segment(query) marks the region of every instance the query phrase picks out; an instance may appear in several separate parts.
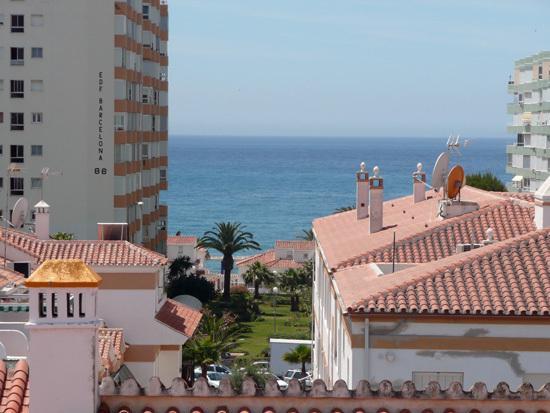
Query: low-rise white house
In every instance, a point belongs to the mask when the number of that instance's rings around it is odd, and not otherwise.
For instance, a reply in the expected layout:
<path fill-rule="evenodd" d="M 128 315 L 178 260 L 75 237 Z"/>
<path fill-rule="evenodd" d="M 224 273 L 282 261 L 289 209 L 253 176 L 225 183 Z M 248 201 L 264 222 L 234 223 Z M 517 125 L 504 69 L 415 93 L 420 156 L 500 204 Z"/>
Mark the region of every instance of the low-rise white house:
<path fill-rule="evenodd" d="M 196 268 L 200 269 L 204 268 L 205 263 L 208 254 L 206 249 L 197 247 L 198 238 L 194 236 L 190 236 L 182 235 L 178 232 L 175 236 L 169 236 L 167 239 L 167 257 L 169 262 L 171 262 L 178 258 L 185 256 L 190 258 L 191 262 L 195 263 Z"/>
<path fill-rule="evenodd" d="M 513 387 L 529 381 L 536 387 L 550 380 L 550 231 L 547 227 L 550 217 L 550 181 L 546 182 L 533 197 L 487 192 L 468 187 L 462 188 L 460 200 L 442 201 L 440 193 L 425 190 L 418 180 L 413 180 L 413 195 L 383 202 L 384 181 L 375 183 L 358 175 L 358 209 L 329 216 L 315 220 L 313 226 L 316 242 L 313 295 L 314 339 L 313 364 L 315 377 L 332 383 L 341 378 L 354 387 L 362 378 L 375 383 L 386 378 L 397 384 L 411 379 L 418 388 L 425 388 L 430 381 L 439 381 L 442 387 L 456 381 L 468 388 L 480 380 L 494 387 L 503 379 Z M 452 206 L 446 210 L 455 216 L 442 218 L 442 203 Z"/>

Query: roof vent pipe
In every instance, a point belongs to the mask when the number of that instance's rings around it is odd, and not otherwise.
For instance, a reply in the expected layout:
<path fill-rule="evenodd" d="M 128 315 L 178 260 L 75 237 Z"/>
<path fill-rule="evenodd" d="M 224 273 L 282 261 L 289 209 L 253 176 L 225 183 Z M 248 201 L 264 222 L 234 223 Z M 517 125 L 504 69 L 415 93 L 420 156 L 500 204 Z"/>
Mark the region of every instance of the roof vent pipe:
<path fill-rule="evenodd" d="M 357 218 L 358 220 L 366 218 L 369 216 L 369 175 L 366 169 L 366 165 L 364 161 L 360 165 L 360 170 L 356 172 L 356 204 Z"/>
<path fill-rule="evenodd" d="M 383 204 L 384 200 L 383 193 L 383 178 L 379 177 L 380 168 L 376 165 L 373 169 L 373 174 L 374 176 L 369 179 L 370 193 L 370 212 L 369 216 L 370 220 L 369 225 L 369 229 L 370 233 L 374 233 L 383 229 Z"/>
<path fill-rule="evenodd" d="M 417 170 L 412 174 L 413 180 L 413 195 L 414 203 L 423 202 L 426 198 L 426 173 L 422 171 L 423 166 L 422 163 L 417 163 Z"/>

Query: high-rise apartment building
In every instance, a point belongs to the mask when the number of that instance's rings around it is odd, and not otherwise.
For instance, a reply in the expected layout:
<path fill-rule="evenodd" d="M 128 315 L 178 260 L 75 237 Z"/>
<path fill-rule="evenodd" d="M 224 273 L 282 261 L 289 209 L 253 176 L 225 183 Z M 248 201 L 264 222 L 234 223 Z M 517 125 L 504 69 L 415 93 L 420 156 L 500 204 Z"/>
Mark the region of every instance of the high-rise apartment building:
<path fill-rule="evenodd" d="M 507 146 L 507 172 L 514 175 L 510 188 L 522 191 L 536 191 L 550 174 L 550 52 L 542 52 L 516 61 L 513 79 L 509 80 L 508 90 L 514 97 L 514 102 L 508 105 L 508 113 L 512 115 L 512 123 L 508 128 L 508 132 L 516 134 L 516 143 Z"/>
<path fill-rule="evenodd" d="M 43 197 L 51 207 L 51 230 L 69 232 L 82 239 L 96 239 L 98 222 L 128 222 L 129 240 L 159 251 L 165 251 L 167 208 L 159 203 L 159 192 L 167 187 L 167 141 L 168 91 L 167 70 L 168 10 L 165 0 L 3 0 L 0 4 L 0 209 L 12 208 L 17 198 L 25 196 L 32 207 Z M 44 168 L 63 173 L 43 180 L 41 172 Z M 8 172 L 14 165 L 18 171 Z"/>

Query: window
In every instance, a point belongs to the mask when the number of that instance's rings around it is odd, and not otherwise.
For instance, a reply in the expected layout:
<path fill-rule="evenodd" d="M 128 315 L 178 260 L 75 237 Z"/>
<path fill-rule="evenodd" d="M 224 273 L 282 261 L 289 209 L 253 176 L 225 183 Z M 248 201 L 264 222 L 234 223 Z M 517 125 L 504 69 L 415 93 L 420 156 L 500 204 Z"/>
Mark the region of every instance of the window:
<path fill-rule="evenodd" d="M 523 168 L 530 168 L 531 166 L 531 159 L 530 155 L 523 155 Z"/>
<path fill-rule="evenodd" d="M 67 313 L 67 317 L 71 318 L 74 317 L 74 294 L 70 293 L 67 293 L 66 296 L 67 304 L 66 302 Z"/>
<path fill-rule="evenodd" d="M 11 15 L 11 32 L 14 33 L 23 33 L 24 31 L 24 15 Z"/>
<path fill-rule="evenodd" d="M 539 80 L 543 78 L 543 69 L 542 65 L 539 65 L 538 68 L 538 78 Z"/>
<path fill-rule="evenodd" d="M 38 296 L 39 316 L 41 318 L 47 317 L 46 316 L 46 307 L 45 298 L 43 293 L 39 293 Z"/>
<path fill-rule="evenodd" d="M 32 47 L 31 52 L 31 58 L 43 58 L 43 48 L 41 47 Z"/>
<path fill-rule="evenodd" d="M 82 293 L 79 293 L 79 301 L 78 299 L 79 307 L 79 317 L 81 318 L 85 317 L 84 307 L 84 303 L 83 302 L 84 298 Z"/>
<path fill-rule="evenodd" d="M 31 178 L 31 189 L 41 189 L 42 187 L 42 178 L 38 177 L 33 177 L 35 178 Z"/>
<path fill-rule="evenodd" d="M 166 182 L 167 178 L 167 171 L 165 169 L 161 169 L 160 172 L 160 182 Z"/>
<path fill-rule="evenodd" d="M 24 130 L 24 114 L 22 113 L 11 113 L 10 116 L 11 124 L 10 129 L 13 131 L 20 131 Z"/>
<path fill-rule="evenodd" d="M 149 148 L 148 144 L 142 144 L 142 160 L 147 160 L 149 157 Z"/>
<path fill-rule="evenodd" d="M 43 154 L 43 146 L 41 145 L 31 145 L 31 156 L 42 156 Z"/>
<path fill-rule="evenodd" d="M 510 153 L 508 153 L 507 156 L 507 166 L 510 166 L 511 167 L 513 163 L 513 155 Z"/>
<path fill-rule="evenodd" d="M 3 188 L 3 177 L 0 177 L 0 188 Z M 0 212 L 0 217 L 2 215 Z"/>
<path fill-rule="evenodd" d="M 32 123 L 42 123 L 43 121 L 43 113 L 41 112 L 33 112 L 32 115 Z"/>
<path fill-rule="evenodd" d="M 4 83 L 3 79 L 0 79 L 0 90 L 1 92 L 4 88 Z"/>
<path fill-rule="evenodd" d="M 57 295 L 57 294 L 53 293 L 51 295 L 51 303 L 52 317 L 57 319 L 58 315 Z"/>
<path fill-rule="evenodd" d="M 121 131 L 125 130 L 125 114 L 122 114 L 116 113 L 114 117 L 114 127 L 115 131 Z"/>
<path fill-rule="evenodd" d="M 0 155 L 3 155 L 3 145 L 0 145 Z"/>
<path fill-rule="evenodd" d="M 24 195 L 24 179 L 21 177 L 11 177 L 10 180 L 10 191 L 11 195 Z"/>
<path fill-rule="evenodd" d="M 24 161 L 24 146 L 22 145 L 10 145 L 10 161 L 13 163 L 23 163 Z"/>
<path fill-rule="evenodd" d="M 41 80 L 31 80 L 31 91 L 35 92 L 39 92 L 43 91 L 43 81 Z"/>
<path fill-rule="evenodd" d="M 2 112 L 0 112 L 0 124 L 4 122 L 4 113 Z"/>
<path fill-rule="evenodd" d="M 23 65 L 24 63 L 24 48 L 15 47 L 11 47 L 10 49 L 10 53 L 11 65 Z"/>
<path fill-rule="evenodd" d="M 31 26 L 35 27 L 39 27 L 43 26 L 44 22 L 43 23 L 44 17 L 44 16 L 40 14 L 33 14 L 35 15 L 31 15 Z"/>
<path fill-rule="evenodd" d="M 24 81 L 22 80 L 10 80 L 10 94 L 11 98 L 23 98 L 24 96 Z"/>
<path fill-rule="evenodd" d="M 145 5 L 142 5 L 142 9 L 143 19 L 145 20 L 149 20 L 149 17 L 150 7 L 151 6 L 143 4 Z"/>

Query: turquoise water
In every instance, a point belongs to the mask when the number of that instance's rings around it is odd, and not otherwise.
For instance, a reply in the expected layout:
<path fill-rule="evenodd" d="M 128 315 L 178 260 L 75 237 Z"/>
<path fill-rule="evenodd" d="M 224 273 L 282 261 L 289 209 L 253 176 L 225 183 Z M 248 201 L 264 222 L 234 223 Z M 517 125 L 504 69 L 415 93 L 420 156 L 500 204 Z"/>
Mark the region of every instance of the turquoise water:
<path fill-rule="evenodd" d="M 304 229 L 309 228 L 314 218 L 329 214 L 339 207 L 351 205 L 355 202 L 355 173 L 361 161 L 366 161 L 369 173 L 374 165 L 379 165 L 384 181 L 385 199 L 407 195 L 412 192 L 411 175 L 418 162 L 422 162 L 430 183 L 433 164 L 438 154 L 446 149 L 446 138 L 283 138 L 191 137 L 171 136 L 169 142 L 169 190 L 163 194 L 163 201 L 169 205 L 169 230 L 171 234 L 181 229 L 185 234 L 200 235 L 218 221 L 239 221 L 247 226 L 264 248 L 270 248 L 276 239 L 293 239 Z M 463 150 L 460 160 L 467 173 L 478 171 L 491 171 L 505 181 L 511 178 L 505 174 L 505 145 L 513 142 L 512 138 L 471 139 L 468 147 Z"/>

